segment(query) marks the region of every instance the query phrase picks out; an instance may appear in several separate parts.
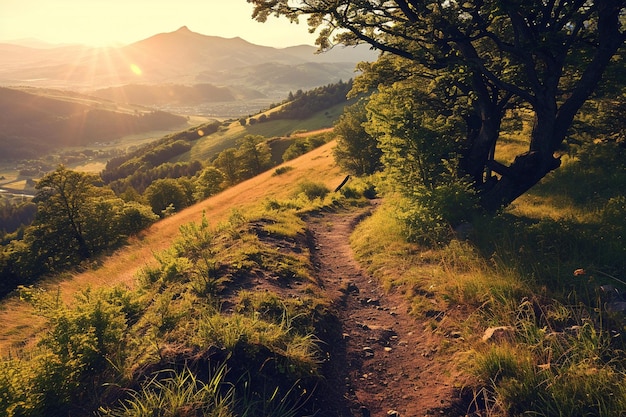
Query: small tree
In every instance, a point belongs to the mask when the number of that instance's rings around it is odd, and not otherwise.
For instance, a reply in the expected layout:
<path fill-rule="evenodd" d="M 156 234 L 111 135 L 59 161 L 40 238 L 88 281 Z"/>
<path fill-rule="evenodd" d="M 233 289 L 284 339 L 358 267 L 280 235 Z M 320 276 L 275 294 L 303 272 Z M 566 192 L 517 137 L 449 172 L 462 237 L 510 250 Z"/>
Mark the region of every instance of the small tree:
<path fill-rule="evenodd" d="M 122 211 L 119 215 L 119 218 L 117 224 L 120 230 L 127 234 L 134 234 L 139 232 L 147 227 L 152 223 L 158 219 L 157 215 L 151 211 L 151 208 L 143 204 L 133 201 L 124 204 Z"/>
<path fill-rule="evenodd" d="M 185 191 L 176 179 L 165 178 L 154 181 L 146 190 L 144 195 L 154 213 L 161 216 L 170 206 L 173 206 L 175 210 L 180 210 L 188 206 Z"/>
<path fill-rule="evenodd" d="M 222 185 L 225 179 L 224 174 L 220 170 L 213 166 L 209 166 L 202 171 L 198 176 L 195 183 L 196 191 L 195 196 L 197 200 L 201 200 L 218 193 L 222 190 Z"/>
<path fill-rule="evenodd" d="M 228 148 L 218 154 L 217 158 L 215 159 L 214 164 L 223 174 L 225 176 L 225 180 L 231 185 L 236 183 L 238 179 L 237 174 L 238 176 L 239 165 L 235 148 Z"/>
<path fill-rule="evenodd" d="M 334 154 L 336 162 L 349 173 L 359 176 L 372 174 L 381 168 L 381 151 L 378 146 L 378 142 L 376 138 L 368 133 L 365 128 L 367 120 L 367 113 L 363 101 L 356 104 L 345 108 L 343 113 L 335 124 L 334 131 L 337 137 L 337 145 L 334 150 Z"/>
<path fill-rule="evenodd" d="M 260 136 L 247 135 L 242 140 L 237 151 L 237 156 L 239 163 L 238 179 L 244 179 L 249 178 L 259 174 L 272 166 L 271 151 L 266 142 L 264 137 Z"/>

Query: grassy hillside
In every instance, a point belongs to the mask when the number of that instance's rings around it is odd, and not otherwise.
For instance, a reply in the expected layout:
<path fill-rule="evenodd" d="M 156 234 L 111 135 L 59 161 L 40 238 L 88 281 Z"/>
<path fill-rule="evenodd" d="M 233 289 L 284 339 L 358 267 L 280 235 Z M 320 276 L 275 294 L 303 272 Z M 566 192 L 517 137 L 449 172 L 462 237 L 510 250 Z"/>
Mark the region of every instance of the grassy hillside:
<path fill-rule="evenodd" d="M 334 144 L 330 143 L 285 165 L 294 167 L 283 175 L 275 176 L 273 170 L 230 188 L 221 193 L 157 223 L 128 245 L 111 255 L 95 262 L 94 268 L 80 273 L 70 274 L 48 284 L 48 289 L 58 288 L 60 296 L 69 303 L 76 292 L 88 286 L 117 285 L 134 286 L 135 274 L 151 261 L 153 254 L 168 247 L 178 233 L 181 225 L 194 221 L 199 221 L 204 213 L 211 224 L 215 225 L 228 217 L 234 208 L 244 212 L 270 196 L 276 198 L 286 197 L 298 187 L 299 182 L 311 177 L 333 189 L 341 182 L 343 175 L 335 165 L 331 151 Z M 0 314 L 4 324 L 0 334 L 0 353 L 7 354 L 11 349 L 23 344 L 24 340 L 30 340 L 40 329 L 30 326 L 38 321 L 32 319 L 33 312 L 29 306 L 18 299 L 9 299 L 4 302 Z"/>
<path fill-rule="evenodd" d="M 22 289 L 19 296 L 3 301 L 1 316 L 5 320 L 0 339 L 8 374 L 0 379 L 1 407 L 25 415 L 76 414 L 101 407 L 114 415 L 134 400 L 124 394 L 155 372 L 178 379 L 173 363 L 182 360 L 184 380 L 240 389 L 248 393 L 232 401 L 206 400 L 206 404 L 235 410 L 252 410 L 250 415 L 265 415 L 271 408 L 277 417 L 295 406 L 319 380 L 315 329 L 327 318 L 326 303 L 314 286 L 302 220 L 295 216 L 294 208 L 299 206 L 308 210 L 322 204 L 302 182 L 314 176 L 317 190 L 336 187 L 343 175 L 333 164 L 331 143 L 291 162 L 290 169 L 273 170 L 237 185 L 176 215 L 157 223 L 136 239 L 110 256 L 96 260 L 83 272 L 62 275 L 38 288 Z M 187 353 L 174 347 L 189 343 L 190 348 L 206 358 L 200 361 L 218 375 L 228 367 L 229 371 L 216 381 L 195 374 L 197 368 L 185 365 Z M 284 288 L 297 285 L 303 291 L 297 299 L 280 295 Z M 276 373 L 263 371 L 247 373 L 246 367 L 275 368 L 266 364 L 269 360 L 276 360 Z M 184 265 L 201 267 L 195 272 L 189 270 L 176 278 L 170 273 Z M 256 295 L 253 281 L 266 280 L 270 287 Z M 261 316 L 254 312 L 267 303 L 277 306 Z M 154 379 L 144 387 L 148 391 L 169 380 Z M 123 406 L 110 400 L 116 398 L 130 400 Z M 65 350 L 65 337 L 72 339 L 70 350 Z M 112 300 L 119 296 L 124 299 L 125 307 Z M 91 345 L 89 334 L 95 335 L 98 346 Z M 34 353 L 28 360 L 22 353 L 29 351 Z M 199 327 L 192 331 L 190 317 Z M 95 390 L 87 394 L 85 382 Z M 166 344 L 175 349 L 160 351 Z M 247 396 L 258 398 L 248 403 Z"/>
<path fill-rule="evenodd" d="M 563 157 L 564 166 L 496 217 L 478 218 L 455 231 L 448 231 L 448 239 L 432 236 L 420 244 L 405 242 L 405 219 L 414 207 L 403 199 L 389 195 L 380 210 L 360 224 L 352 237 L 353 246 L 359 258 L 388 291 L 405 294 L 417 323 L 426 332 L 439 338 L 438 357 L 440 361 L 453 361 L 456 369 L 474 379 L 458 390 L 467 400 L 468 414 L 490 416 L 572 416 L 576 415 L 611 416 L 622 415 L 626 407 L 626 359 L 624 355 L 626 319 L 626 248 L 624 148 L 614 143 L 598 142 L 578 151 L 576 158 Z M 521 144 L 512 137 L 496 154 L 503 158 Z M 458 384 L 458 380 L 444 379 L 447 383 Z"/>
<path fill-rule="evenodd" d="M 333 124 L 342 113 L 344 107 L 351 102 L 347 102 L 333 106 L 327 109 L 315 113 L 310 117 L 301 120 L 293 119 L 287 119 L 271 120 L 266 122 L 251 124 L 248 121 L 244 127 L 238 121 L 234 121 L 217 132 L 213 134 L 203 138 L 195 143 L 189 154 L 184 157 L 190 160 L 205 160 L 213 158 L 214 156 L 225 149 L 235 147 L 237 141 L 247 135 L 259 135 L 267 138 L 284 137 L 289 137 L 298 132 L 309 131 L 315 131 L 332 127 Z M 263 114 L 270 114 L 275 109 L 255 115 L 256 118 Z"/>

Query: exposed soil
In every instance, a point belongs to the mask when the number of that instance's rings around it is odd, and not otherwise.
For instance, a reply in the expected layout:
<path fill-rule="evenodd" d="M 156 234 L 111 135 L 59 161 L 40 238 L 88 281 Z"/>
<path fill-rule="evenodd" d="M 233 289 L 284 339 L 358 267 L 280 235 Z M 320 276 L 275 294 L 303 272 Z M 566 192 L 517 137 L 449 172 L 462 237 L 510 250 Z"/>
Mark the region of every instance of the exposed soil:
<path fill-rule="evenodd" d="M 357 263 L 350 246 L 349 238 L 356 224 L 376 208 L 376 201 L 371 206 L 363 209 L 311 215 L 307 220 L 311 236 L 311 251 L 317 276 L 322 287 L 333 301 L 341 328 L 335 340 L 329 343 L 329 364 L 326 375 L 330 391 L 326 408 L 338 416 L 378 417 L 383 416 L 427 416 L 431 415 L 464 416 L 466 408 L 462 404 L 453 366 L 439 352 L 443 336 L 424 329 L 426 321 L 422 322 L 409 314 L 409 306 L 405 296 L 397 292 L 386 293 L 374 278 Z"/>

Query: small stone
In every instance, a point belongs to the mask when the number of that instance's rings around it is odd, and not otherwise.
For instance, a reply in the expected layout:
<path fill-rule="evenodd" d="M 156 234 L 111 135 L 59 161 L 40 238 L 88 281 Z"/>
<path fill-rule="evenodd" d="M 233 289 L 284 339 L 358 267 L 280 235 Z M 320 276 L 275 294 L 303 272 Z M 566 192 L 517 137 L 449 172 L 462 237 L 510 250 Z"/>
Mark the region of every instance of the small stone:
<path fill-rule="evenodd" d="M 387 352 L 391 352 L 392 350 L 392 348 L 390 347 L 386 347 L 383 349 Z"/>
<path fill-rule="evenodd" d="M 362 350 L 365 357 L 373 357 L 374 355 L 374 350 L 370 347 L 366 346 L 365 348 L 364 346 Z"/>
<path fill-rule="evenodd" d="M 390 410 L 387 412 L 387 416 L 392 417 L 400 417 L 400 415 L 398 411 L 394 410 Z"/>
<path fill-rule="evenodd" d="M 513 327 L 509 326 L 500 326 L 496 327 L 490 327 L 486 329 L 483 335 L 482 340 L 486 342 L 490 341 L 493 342 L 500 341 L 508 337 L 512 336 L 514 331 Z"/>

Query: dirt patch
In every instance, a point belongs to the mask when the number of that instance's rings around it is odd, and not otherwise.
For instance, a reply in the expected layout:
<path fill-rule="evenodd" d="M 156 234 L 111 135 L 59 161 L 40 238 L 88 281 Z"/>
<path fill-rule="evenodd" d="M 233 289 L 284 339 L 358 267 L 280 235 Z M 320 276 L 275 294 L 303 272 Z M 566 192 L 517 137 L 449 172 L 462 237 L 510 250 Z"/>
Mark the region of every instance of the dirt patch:
<path fill-rule="evenodd" d="M 409 306 L 404 295 L 394 292 L 386 293 L 375 279 L 362 269 L 354 257 L 348 240 L 357 223 L 376 208 L 376 202 L 369 207 L 357 210 L 311 215 L 307 220 L 311 236 L 311 252 L 317 277 L 321 285 L 333 302 L 341 326 L 335 339 L 329 342 L 328 350 L 329 362 L 326 371 L 326 378 L 333 392 L 328 401 L 337 401 L 336 405 L 328 404 L 326 408 L 332 408 L 336 416 L 425 416 L 429 415 L 462 416 L 466 414 L 459 398 L 459 390 L 452 364 L 439 351 L 443 337 L 425 329 L 426 321 L 422 322 L 409 314 Z"/>

